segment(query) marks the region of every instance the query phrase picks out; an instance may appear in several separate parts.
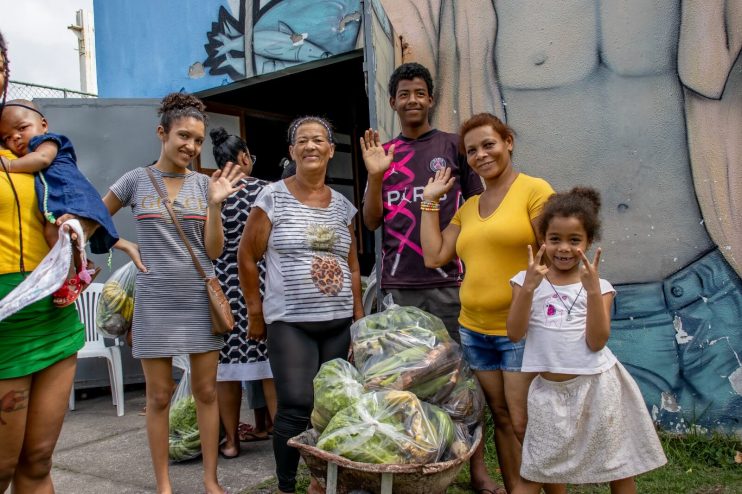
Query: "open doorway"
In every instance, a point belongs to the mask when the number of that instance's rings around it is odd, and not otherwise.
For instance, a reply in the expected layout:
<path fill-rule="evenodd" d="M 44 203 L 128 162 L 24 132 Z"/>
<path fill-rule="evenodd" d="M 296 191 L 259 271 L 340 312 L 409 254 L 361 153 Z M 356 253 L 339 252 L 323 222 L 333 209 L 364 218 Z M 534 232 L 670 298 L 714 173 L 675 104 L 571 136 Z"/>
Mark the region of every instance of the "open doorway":
<path fill-rule="evenodd" d="M 233 132 L 238 128 L 253 154 L 258 158 L 252 174 L 256 177 L 271 181 L 279 180 L 282 172 L 280 164 L 288 155 L 287 129 L 290 122 L 298 116 L 317 115 L 326 118 L 333 124 L 337 139 L 335 156 L 329 164 L 327 183 L 348 198 L 360 210 L 367 175 L 361 157 L 359 138 L 369 125 L 369 102 L 366 92 L 362 49 L 357 51 L 293 67 L 266 75 L 254 77 L 199 93 L 211 113 L 227 116 L 235 121 Z M 356 224 L 361 273 L 368 276 L 375 262 L 373 233 L 363 227 L 359 212 Z M 202 170 L 207 171 L 209 155 L 204 157 Z"/>

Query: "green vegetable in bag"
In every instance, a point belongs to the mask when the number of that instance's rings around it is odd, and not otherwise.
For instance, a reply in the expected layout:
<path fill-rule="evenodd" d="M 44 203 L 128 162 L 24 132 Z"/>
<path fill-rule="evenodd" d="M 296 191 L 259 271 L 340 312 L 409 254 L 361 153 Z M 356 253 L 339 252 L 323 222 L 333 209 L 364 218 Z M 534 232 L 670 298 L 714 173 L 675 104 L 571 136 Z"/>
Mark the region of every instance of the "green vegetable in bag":
<path fill-rule="evenodd" d="M 413 394 L 405 391 L 380 391 L 365 394 L 352 405 L 342 410 L 336 414 L 318 440 L 317 447 L 352 460 L 366 463 L 397 464 L 424 464 L 438 461 L 454 440 L 454 426 L 448 415 L 437 407 L 421 401 Z"/>
<path fill-rule="evenodd" d="M 311 415 L 311 424 L 318 432 L 322 432 L 336 413 L 354 403 L 364 392 L 361 375 L 350 363 L 343 359 L 338 358 L 324 363 L 313 380 L 314 392 L 314 408 Z"/>
<path fill-rule="evenodd" d="M 169 458 L 174 461 L 183 461 L 198 457 L 201 453 L 201 442 L 197 419 L 196 403 L 191 391 L 190 382 L 190 362 L 188 356 L 178 356 L 173 359 L 173 365 L 183 369 L 183 375 L 171 400 L 169 415 Z"/>

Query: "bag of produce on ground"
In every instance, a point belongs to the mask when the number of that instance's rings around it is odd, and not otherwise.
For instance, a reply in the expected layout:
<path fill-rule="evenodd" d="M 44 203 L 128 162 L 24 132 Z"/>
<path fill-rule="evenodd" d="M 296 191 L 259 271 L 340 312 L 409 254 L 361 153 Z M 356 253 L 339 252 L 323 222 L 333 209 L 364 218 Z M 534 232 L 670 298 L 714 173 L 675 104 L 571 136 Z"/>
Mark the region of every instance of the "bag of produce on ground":
<path fill-rule="evenodd" d="M 461 422 L 453 422 L 454 426 L 454 439 L 450 447 L 446 451 L 440 461 L 450 461 L 459 458 L 465 457 L 468 452 L 474 444 L 474 436 L 472 432 L 475 428 L 467 426 L 467 425 Z"/>
<path fill-rule="evenodd" d="M 313 380 L 314 392 L 314 408 L 311 415 L 311 424 L 318 432 L 322 432 L 336 413 L 354 403 L 364 392 L 361 375 L 348 361 L 339 358 L 324 363 Z"/>
<path fill-rule="evenodd" d="M 359 370 L 368 364 L 368 361 L 391 354 L 422 345 L 430 349 L 440 343 L 451 341 L 443 322 L 435 316 L 415 307 L 403 307 L 396 305 L 392 305 L 384 311 L 367 316 L 355 322 L 351 327 L 351 335 L 353 343 L 354 360 Z"/>
<path fill-rule="evenodd" d="M 466 362 L 462 360 L 459 367 L 456 384 L 451 392 L 446 399 L 442 401 L 439 405 L 455 421 L 462 422 L 468 426 L 472 426 L 478 423 L 481 419 L 484 408 L 485 399 L 479 383 Z"/>
<path fill-rule="evenodd" d="M 195 400 L 191 391 L 190 380 L 190 364 L 188 356 L 176 356 L 173 360 L 173 365 L 183 369 L 183 375 L 171 400 L 169 415 L 169 459 L 177 462 L 197 458 L 201 453 L 201 444 L 198 426 Z"/>
<path fill-rule="evenodd" d="M 454 441 L 454 425 L 449 416 L 440 408 L 421 401 L 412 393 L 392 390 L 366 393 L 353 404 L 337 413 L 332 419 L 318 440 L 317 447 L 324 450 L 358 462 L 381 464 L 424 464 L 439 461 Z"/>
<path fill-rule="evenodd" d="M 129 262 L 113 273 L 103 286 L 102 294 L 98 303 L 96 315 L 96 324 L 99 332 L 105 337 L 113 338 L 123 336 L 131 327 L 134 308 L 134 297 L 137 269 L 133 262 Z"/>

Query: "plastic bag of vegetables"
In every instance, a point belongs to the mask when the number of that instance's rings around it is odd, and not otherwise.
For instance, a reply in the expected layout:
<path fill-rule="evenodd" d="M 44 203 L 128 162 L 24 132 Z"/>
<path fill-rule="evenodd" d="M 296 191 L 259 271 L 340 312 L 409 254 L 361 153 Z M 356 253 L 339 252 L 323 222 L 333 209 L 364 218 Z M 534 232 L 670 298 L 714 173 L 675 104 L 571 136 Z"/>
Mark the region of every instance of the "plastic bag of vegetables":
<path fill-rule="evenodd" d="M 367 390 L 390 389 L 411 391 L 424 400 L 437 404 L 446 399 L 456 385 L 458 366 L 461 359 L 460 347 L 449 337 L 442 320 L 415 307 L 402 307 L 394 305 L 383 312 L 365 317 L 351 326 L 355 363 L 364 378 L 364 386 Z"/>
<path fill-rule="evenodd" d="M 171 400 L 169 415 L 169 459 L 176 462 L 192 459 L 201 455 L 201 446 L 200 435 L 197 422 L 196 405 L 191 390 L 190 382 L 191 378 L 190 369 L 190 362 L 188 356 L 175 356 L 172 364 L 183 369 L 183 375 Z"/>
<path fill-rule="evenodd" d="M 446 399 L 442 401 L 439 405 L 454 421 L 461 422 L 468 426 L 472 426 L 476 424 L 481 420 L 485 401 L 484 395 L 478 382 L 467 363 L 462 359 L 459 368 L 456 383 L 454 387 Z"/>
<path fill-rule="evenodd" d="M 424 464 L 438 461 L 454 441 L 454 425 L 449 416 L 440 408 L 421 401 L 413 394 L 409 392 L 392 390 L 367 393 L 359 398 L 354 404 L 338 412 L 332 419 L 318 440 L 317 447 L 326 451 L 360 462 L 382 464 Z"/>
<path fill-rule="evenodd" d="M 134 297 L 137 269 L 133 262 L 129 262 L 113 273 L 103 286 L 102 294 L 97 306 L 96 323 L 98 330 L 104 337 L 114 338 L 122 336 L 131 328 L 134 308 Z"/>
<path fill-rule="evenodd" d="M 391 305 L 384 311 L 367 316 L 355 322 L 351 327 L 351 334 L 353 345 L 354 361 L 359 370 L 367 366 L 369 361 L 421 345 L 431 348 L 440 343 L 451 341 L 444 324 L 439 318 L 416 307 L 404 307 L 396 305 Z"/>
<path fill-rule="evenodd" d="M 336 413 L 354 403 L 364 392 L 361 375 L 348 361 L 339 358 L 323 363 L 313 381 L 314 391 L 314 408 L 311 415 L 311 424 L 318 432 L 322 432 Z"/>

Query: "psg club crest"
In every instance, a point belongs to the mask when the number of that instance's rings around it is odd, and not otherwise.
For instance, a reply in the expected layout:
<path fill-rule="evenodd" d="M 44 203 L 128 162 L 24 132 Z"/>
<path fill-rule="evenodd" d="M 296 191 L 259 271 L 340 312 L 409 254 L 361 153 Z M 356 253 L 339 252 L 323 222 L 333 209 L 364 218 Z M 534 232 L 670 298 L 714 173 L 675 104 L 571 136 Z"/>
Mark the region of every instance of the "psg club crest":
<path fill-rule="evenodd" d="M 445 168 L 446 168 L 447 164 L 446 160 L 444 158 L 440 157 L 434 157 L 430 162 L 429 166 L 431 171 L 434 173 Z"/>

